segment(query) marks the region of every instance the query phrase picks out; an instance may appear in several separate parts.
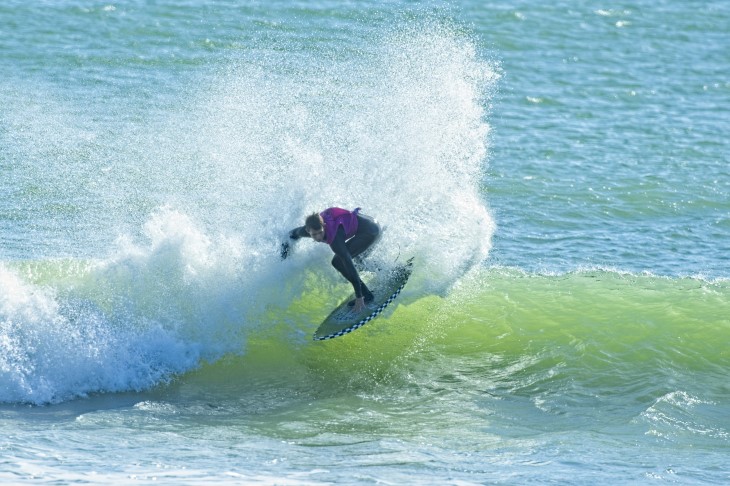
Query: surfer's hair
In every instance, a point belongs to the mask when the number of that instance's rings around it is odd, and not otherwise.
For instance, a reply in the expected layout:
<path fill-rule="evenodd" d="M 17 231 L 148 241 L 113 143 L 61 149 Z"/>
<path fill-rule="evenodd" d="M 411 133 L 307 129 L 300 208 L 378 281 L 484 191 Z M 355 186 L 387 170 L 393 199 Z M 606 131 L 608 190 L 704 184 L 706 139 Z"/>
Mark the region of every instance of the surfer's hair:
<path fill-rule="evenodd" d="M 321 230 L 323 227 L 321 218 L 318 213 L 313 213 L 306 218 L 305 223 L 305 228 L 310 229 L 317 231 Z"/>

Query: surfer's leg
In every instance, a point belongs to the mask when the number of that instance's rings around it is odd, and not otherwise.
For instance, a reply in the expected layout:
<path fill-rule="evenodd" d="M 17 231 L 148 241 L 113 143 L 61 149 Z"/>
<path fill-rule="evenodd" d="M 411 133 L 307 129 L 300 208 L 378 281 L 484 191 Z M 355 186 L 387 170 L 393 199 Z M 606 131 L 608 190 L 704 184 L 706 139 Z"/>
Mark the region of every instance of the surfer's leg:
<path fill-rule="evenodd" d="M 379 224 L 373 219 L 366 215 L 358 214 L 358 229 L 356 233 L 351 239 L 347 241 L 346 245 L 352 257 L 361 257 L 357 260 L 360 260 L 366 256 L 365 252 L 373 246 L 379 239 L 381 235 L 381 229 Z"/>
<path fill-rule="evenodd" d="M 359 275 L 355 274 L 351 274 L 347 272 L 346 268 L 342 260 L 339 256 L 335 255 L 332 260 L 331 263 L 334 268 L 347 280 L 354 285 L 359 279 Z M 366 292 L 366 288 L 363 282 L 360 280 L 364 293 L 370 293 L 369 290 Z"/>
<path fill-rule="evenodd" d="M 352 275 L 348 273 L 344 264 L 340 256 L 336 255 L 332 259 L 331 263 L 334 268 L 347 280 L 354 285 L 359 279 L 356 275 Z"/>
<path fill-rule="evenodd" d="M 339 256 L 335 255 L 331 262 L 332 266 L 347 280 L 354 285 L 358 278 L 360 283 L 364 299 L 365 297 L 365 302 L 370 302 L 374 299 L 374 295 L 362 280 L 359 280 L 359 276 L 355 275 L 356 276 L 350 275 L 346 272 L 344 264 Z"/>

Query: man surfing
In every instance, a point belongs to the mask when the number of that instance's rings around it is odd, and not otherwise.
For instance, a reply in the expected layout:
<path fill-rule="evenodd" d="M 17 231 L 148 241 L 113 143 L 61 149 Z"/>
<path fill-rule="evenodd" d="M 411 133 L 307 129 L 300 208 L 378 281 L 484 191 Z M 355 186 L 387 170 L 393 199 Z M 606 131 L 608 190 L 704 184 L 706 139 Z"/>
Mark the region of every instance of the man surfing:
<path fill-rule="evenodd" d="M 302 237 L 310 237 L 317 242 L 327 243 L 335 254 L 331 262 L 332 266 L 347 280 L 352 284 L 355 293 L 356 299 L 348 304 L 353 308 L 353 312 L 358 313 L 365 308 L 365 304 L 373 301 L 374 295 L 361 280 L 353 261 L 354 257 L 362 256 L 379 238 L 381 234 L 380 225 L 372 218 L 359 213 L 360 208 L 350 211 L 336 207 L 331 207 L 319 213 L 314 213 L 307 217 L 304 226 L 293 229 L 289 233 L 289 237 L 293 240 L 297 240 Z M 289 243 L 283 243 L 281 254 L 282 258 L 286 258 L 289 250 Z"/>

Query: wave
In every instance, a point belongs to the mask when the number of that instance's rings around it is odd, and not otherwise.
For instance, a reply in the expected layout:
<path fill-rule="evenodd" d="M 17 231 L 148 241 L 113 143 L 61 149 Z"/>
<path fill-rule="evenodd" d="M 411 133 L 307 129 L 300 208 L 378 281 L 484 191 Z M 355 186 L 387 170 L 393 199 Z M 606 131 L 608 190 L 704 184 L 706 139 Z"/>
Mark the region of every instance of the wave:
<path fill-rule="evenodd" d="M 395 310 L 353 334 L 325 343 L 311 343 L 311 334 L 330 307 L 347 293 L 347 288 L 325 269 L 302 271 L 305 280 L 298 282 L 283 270 L 278 274 L 267 269 L 254 287 L 221 256 L 230 254 L 191 230 L 152 241 L 150 248 L 127 247 L 116 259 L 96 262 L 62 261 L 26 262 L 0 266 L 1 403 L 53 403 L 97 393 L 148 389 L 189 374 L 181 379 L 219 384 L 223 373 L 244 388 L 267 379 L 276 386 L 311 386 L 343 388 L 389 384 L 398 388 L 434 373 L 458 375 L 459 363 L 471 362 L 467 388 L 482 386 L 487 375 L 493 388 L 507 387 L 517 393 L 576 381 L 601 393 L 648 383 L 710 383 L 725 376 L 730 364 L 724 344 L 730 336 L 730 283 L 724 280 L 658 277 L 603 270 L 583 270 L 560 275 L 529 274 L 513 268 L 476 268 L 441 296 L 425 293 L 416 279 Z M 426 267 L 416 265 L 415 273 L 424 278 Z"/>
<path fill-rule="evenodd" d="M 488 148 L 487 101 L 498 78 L 494 66 L 479 55 L 472 40 L 457 26 L 433 19 L 407 21 L 371 32 L 361 56 L 343 58 L 336 51 L 303 55 L 293 45 L 274 54 L 264 46 L 256 46 L 237 57 L 224 70 L 205 74 L 182 94 L 180 105 L 144 116 L 121 116 L 129 123 L 109 130 L 113 116 L 98 116 L 108 124 L 98 129 L 73 114 L 89 112 L 73 106 L 74 99 L 43 85 L 41 98 L 18 90 L 17 101 L 2 114 L 9 127 L 2 139 L 14 163 L 7 183 L 18 185 L 18 195 L 35 191 L 41 222 L 18 218 L 11 259 L 0 264 L 0 402 L 55 403 L 95 393 L 148 389 L 226 355 L 246 352 L 249 337 L 282 321 L 292 330 L 302 326 L 301 315 L 315 315 L 342 295 L 347 287 L 328 266 L 327 247 L 299 242 L 287 262 L 280 262 L 277 249 L 290 228 L 300 225 L 306 215 L 332 205 L 361 208 L 381 222 L 385 233 L 370 261 L 380 269 L 413 255 L 423 265 L 402 300 L 417 300 L 429 294 L 445 295 L 451 285 L 487 258 L 495 226 L 480 189 Z M 38 117 L 23 117 L 24 95 L 33 101 Z"/>
<path fill-rule="evenodd" d="M 262 379 L 297 388 L 303 379 L 307 385 L 357 392 L 384 386 L 388 395 L 420 386 L 431 387 L 444 380 L 458 382 L 459 393 L 556 393 L 563 387 L 581 387 L 588 394 L 624 400 L 637 394 L 650 395 L 653 389 L 663 390 L 658 396 L 681 389 L 704 393 L 721 385 L 730 366 L 730 358 L 724 345 L 730 335 L 730 282 L 692 277 L 674 278 L 605 270 L 582 270 L 559 275 L 531 274 L 515 268 L 476 268 L 443 296 L 429 295 L 406 299 L 386 319 L 378 320 L 345 337 L 312 346 L 308 338 L 322 316 L 328 299 L 315 290 L 250 336 L 249 354 L 202 370 L 200 380 L 217 382 L 217 375 L 244 375 L 253 382 Z"/>
<path fill-rule="evenodd" d="M 334 51 L 308 56 L 293 48 L 272 52 L 261 45 L 190 87 L 176 109 L 140 120 L 140 125 L 96 134 L 94 126 L 73 119 L 74 107 L 49 108 L 36 100 L 38 117 L 22 117 L 22 99 L 3 113 L 9 129 L 2 135 L 13 163 L 8 180 L 33 197 L 44 221 L 18 218 L 19 239 L 30 247 L 0 265 L 0 403 L 56 403 L 97 393 L 150 389 L 179 378 L 215 380 L 219 373 L 287 382 L 305 375 L 347 387 L 391 382 L 407 387 L 408 378 L 453 368 L 475 356 L 486 363 L 463 380 L 473 387 L 533 387 L 554 377 L 609 384 L 651 375 L 670 380 L 700 371 L 711 377 L 728 370 L 728 357 L 718 343 L 728 342 L 728 284 L 696 277 L 668 278 L 597 269 L 547 275 L 510 268 L 485 268 L 496 227 L 483 196 L 482 181 L 488 153 L 489 126 L 486 109 L 498 78 L 496 66 L 479 55 L 470 36 L 448 23 L 413 21 L 375 32 L 361 55 L 344 58 Z M 329 267 L 325 246 L 298 242 L 290 259 L 280 262 L 277 249 L 287 230 L 300 224 L 305 215 L 329 205 L 360 206 L 384 225 L 386 231 L 371 262 L 378 268 L 415 255 L 416 269 L 394 312 L 349 336 L 316 346 L 310 343 L 311 333 L 329 308 L 345 296 L 349 288 Z M 486 384 L 481 375 L 501 377 L 502 385 Z M 75 256 L 67 259 L 38 258 L 46 253 Z M 57 246 L 52 253 L 38 245 L 49 240 Z M 23 241 L 26 226 L 35 230 Z"/>

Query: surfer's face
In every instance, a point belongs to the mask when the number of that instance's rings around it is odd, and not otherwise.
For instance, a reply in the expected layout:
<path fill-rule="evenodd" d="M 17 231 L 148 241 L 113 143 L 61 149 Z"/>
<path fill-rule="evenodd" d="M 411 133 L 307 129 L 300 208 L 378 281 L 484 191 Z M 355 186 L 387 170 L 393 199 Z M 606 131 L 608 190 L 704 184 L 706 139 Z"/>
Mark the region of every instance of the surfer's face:
<path fill-rule="evenodd" d="M 325 234 L 324 227 L 320 228 L 322 229 L 316 230 L 310 228 L 306 228 L 306 230 L 309 234 L 315 241 L 319 242 L 323 241 Z"/>

